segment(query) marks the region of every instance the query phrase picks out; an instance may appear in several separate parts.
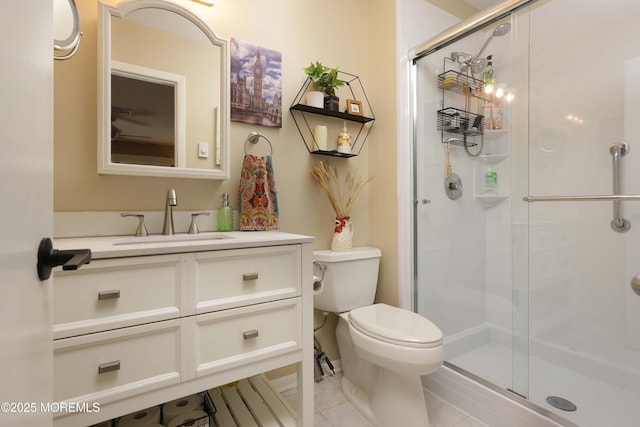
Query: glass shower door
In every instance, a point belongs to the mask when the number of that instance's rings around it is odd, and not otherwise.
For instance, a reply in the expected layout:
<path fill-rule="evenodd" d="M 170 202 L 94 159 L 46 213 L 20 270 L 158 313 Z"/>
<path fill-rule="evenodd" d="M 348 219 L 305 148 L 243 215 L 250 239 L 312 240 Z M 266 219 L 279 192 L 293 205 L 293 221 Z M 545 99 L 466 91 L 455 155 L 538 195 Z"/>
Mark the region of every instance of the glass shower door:
<path fill-rule="evenodd" d="M 542 198 L 528 204 L 529 336 L 530 400 L 554 411 L 584 427 L 611 426 L 638 426 L 640 390 L 640 297 L 631 290 L 630 280 L 640 269 L 640 201 L 621 201 L 618 211 L 611 200 L 569 201 L 564 196 L 612 195 L 615 191 L 626 194 L 640 194 L 640 78 L 640 28 L 637 19 L 640 14 L 640 4 L 634 0 L 620 0 L 608 2 L 587 2 L 576 0 L 554 0 L 533 5 L 530 12 L 529 97 L 529 187 L 527 195 Z M 622 219 L 629 221 L 630 229 L 626 229 Z M 549 200 L 549 196 L 559 196 L 560 200 Z"/>
<path fill-rule="evenodd" d="M 514 93 L 514 53 L 511 28 L 517 23 L 507 16 L 415 62 L 416 106 L 414 157 L 415 291 L 416 311 L 430 319 L 444 331 L 446 364 L 506 389 L 527 390 L 527 330 L 514 331 L 514 315 L 524 315 L 526 329 L 526 310 L 516 312 L 513 302 L 513 277 L 512 257 L 514 236 L 511 188 L 512 160 L 511 145 L 516 100 L 505 101 L 505 93 Z M 482 73 L 493 68 L 493 85 L 485 84 Z M 489 183 L 484 179 L 488 173 L 498 179 Z M 525 271 L 522 297 L 527 299 Z M 521 144 L 526 155 L 526 128 Z M 526 95 L 520 105 L 526 107 Z M 524 252 L 528 247 L 520 241 Z"/>

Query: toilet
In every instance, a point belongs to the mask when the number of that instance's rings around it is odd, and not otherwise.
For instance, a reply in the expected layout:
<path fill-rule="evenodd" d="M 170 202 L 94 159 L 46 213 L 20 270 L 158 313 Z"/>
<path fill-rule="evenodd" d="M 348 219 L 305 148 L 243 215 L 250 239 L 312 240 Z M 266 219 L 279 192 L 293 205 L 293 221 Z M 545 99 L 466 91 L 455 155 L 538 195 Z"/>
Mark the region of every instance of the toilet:
<path fill-rule="evenodd" d="M 347 399 L 377 427 L 392 427 L 400 424 L 404 427 L 430 426 L 420 376 L 436 371 L 443 363 L 443 335 L 439 328 L 427 319 L 413 312 L 383 304 L 373 304 L 377 283 L 381 250 L 371 247 L 361 247 L 345 252 L 325 250 L 314 251 L 314 274 L 323 279 L 322 284 L 314 295 L 314 307 L 320 310 L 335 313 L 339 316 L 336 331 L 336 336 L 343 371 L 342 388 Z"/>

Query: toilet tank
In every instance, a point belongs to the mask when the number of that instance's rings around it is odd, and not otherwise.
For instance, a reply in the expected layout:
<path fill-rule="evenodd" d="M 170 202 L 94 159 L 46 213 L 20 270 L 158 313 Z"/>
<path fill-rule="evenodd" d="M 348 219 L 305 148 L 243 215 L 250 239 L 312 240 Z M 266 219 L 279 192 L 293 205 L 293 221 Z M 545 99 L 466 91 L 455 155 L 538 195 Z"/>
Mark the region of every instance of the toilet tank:
<path fill-rule="evenodd" d="M 370 247 L 359 247 L 348 251 L 340 252 L 328 250 L 313 251 L 314 267 L 314 276 L 322 277 L 322 273 L 317 263 L 326 266 L 322 289 L 314 294 L 314 307 L 324 311 L 338 313 L 373 304 L 376 290 L 381 253 L 381 249 Z"/>

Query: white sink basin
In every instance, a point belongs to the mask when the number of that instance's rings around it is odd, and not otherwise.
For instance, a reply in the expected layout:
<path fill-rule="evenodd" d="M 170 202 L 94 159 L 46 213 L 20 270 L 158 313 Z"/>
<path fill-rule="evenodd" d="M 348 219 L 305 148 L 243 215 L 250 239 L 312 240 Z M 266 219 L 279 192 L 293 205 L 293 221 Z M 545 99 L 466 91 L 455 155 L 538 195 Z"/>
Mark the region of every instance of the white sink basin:
<path fill-rule="evenodd" d="M 115 240 L 113 241 L 112 245 L 125 245 L 148 244 L 154 244 L 186 242 L 196 241 L 215 240 L 233 239 L 235 237 L 221 233 L 202 233 L 200 234 L 185 234 L 163 235 L 156 235 L 141 237 L 131 237 Z"/>

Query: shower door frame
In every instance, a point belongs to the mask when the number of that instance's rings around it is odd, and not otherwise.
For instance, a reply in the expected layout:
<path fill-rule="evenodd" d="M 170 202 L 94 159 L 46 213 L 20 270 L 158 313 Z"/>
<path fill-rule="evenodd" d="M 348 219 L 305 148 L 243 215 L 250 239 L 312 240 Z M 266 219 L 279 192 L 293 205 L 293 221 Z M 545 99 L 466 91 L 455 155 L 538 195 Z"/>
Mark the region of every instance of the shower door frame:
<path fill-rule="evenodd" d="M 416 150 L 415 136 L 417 131 L 418 122 L 415 90 L 417 86 L 416 65 L 417 61 L 461 39 L 494 22 L 511 15 L 520 9 L 537 2 L 537 0 L 509 0 L 494 7 L 481 12 L 453 26 L 409 51 L 408 58 L 411 90 L 409 97 L 412 124 L 411 128 L 412 152 L 411 166 L 412 186 L 412 207 L 411 211 L 412 237 L 412 253 L 415 254 L 418 243 L 415 227 L 416 209 L 420 204 L 429 203 L 416 193 L 417 187 L 415 168 Z M 577 425 L 555 413 L 537 405 L 515 391 L 501 387 L 473 373 L 444 360 L 446 367 L 479 384 L 555 422 L 568 427 L 578 427 Z M 418 268 L 416 259 L 412 256 L 411 263 L 412 283 L 414 284 L 411 297 L 413 310 L 417 312 L 418 306 L 418 288 L 415 284 L 418 279 Z M 528 358 L 528 334 L 519 338 L 514 336 L 514 346 Z M 518 381 L 517 377 L 524 378 L 526 388 L 528 388 L 528 368 L 519 373 L 514 371 L 523 368 L 517 368 L 514 360 L 512 383 Z M 528 322 L 528 311 L 523 309 L 517 321 Z M 523 325 L 516 326 L 521 330 Z"/>

